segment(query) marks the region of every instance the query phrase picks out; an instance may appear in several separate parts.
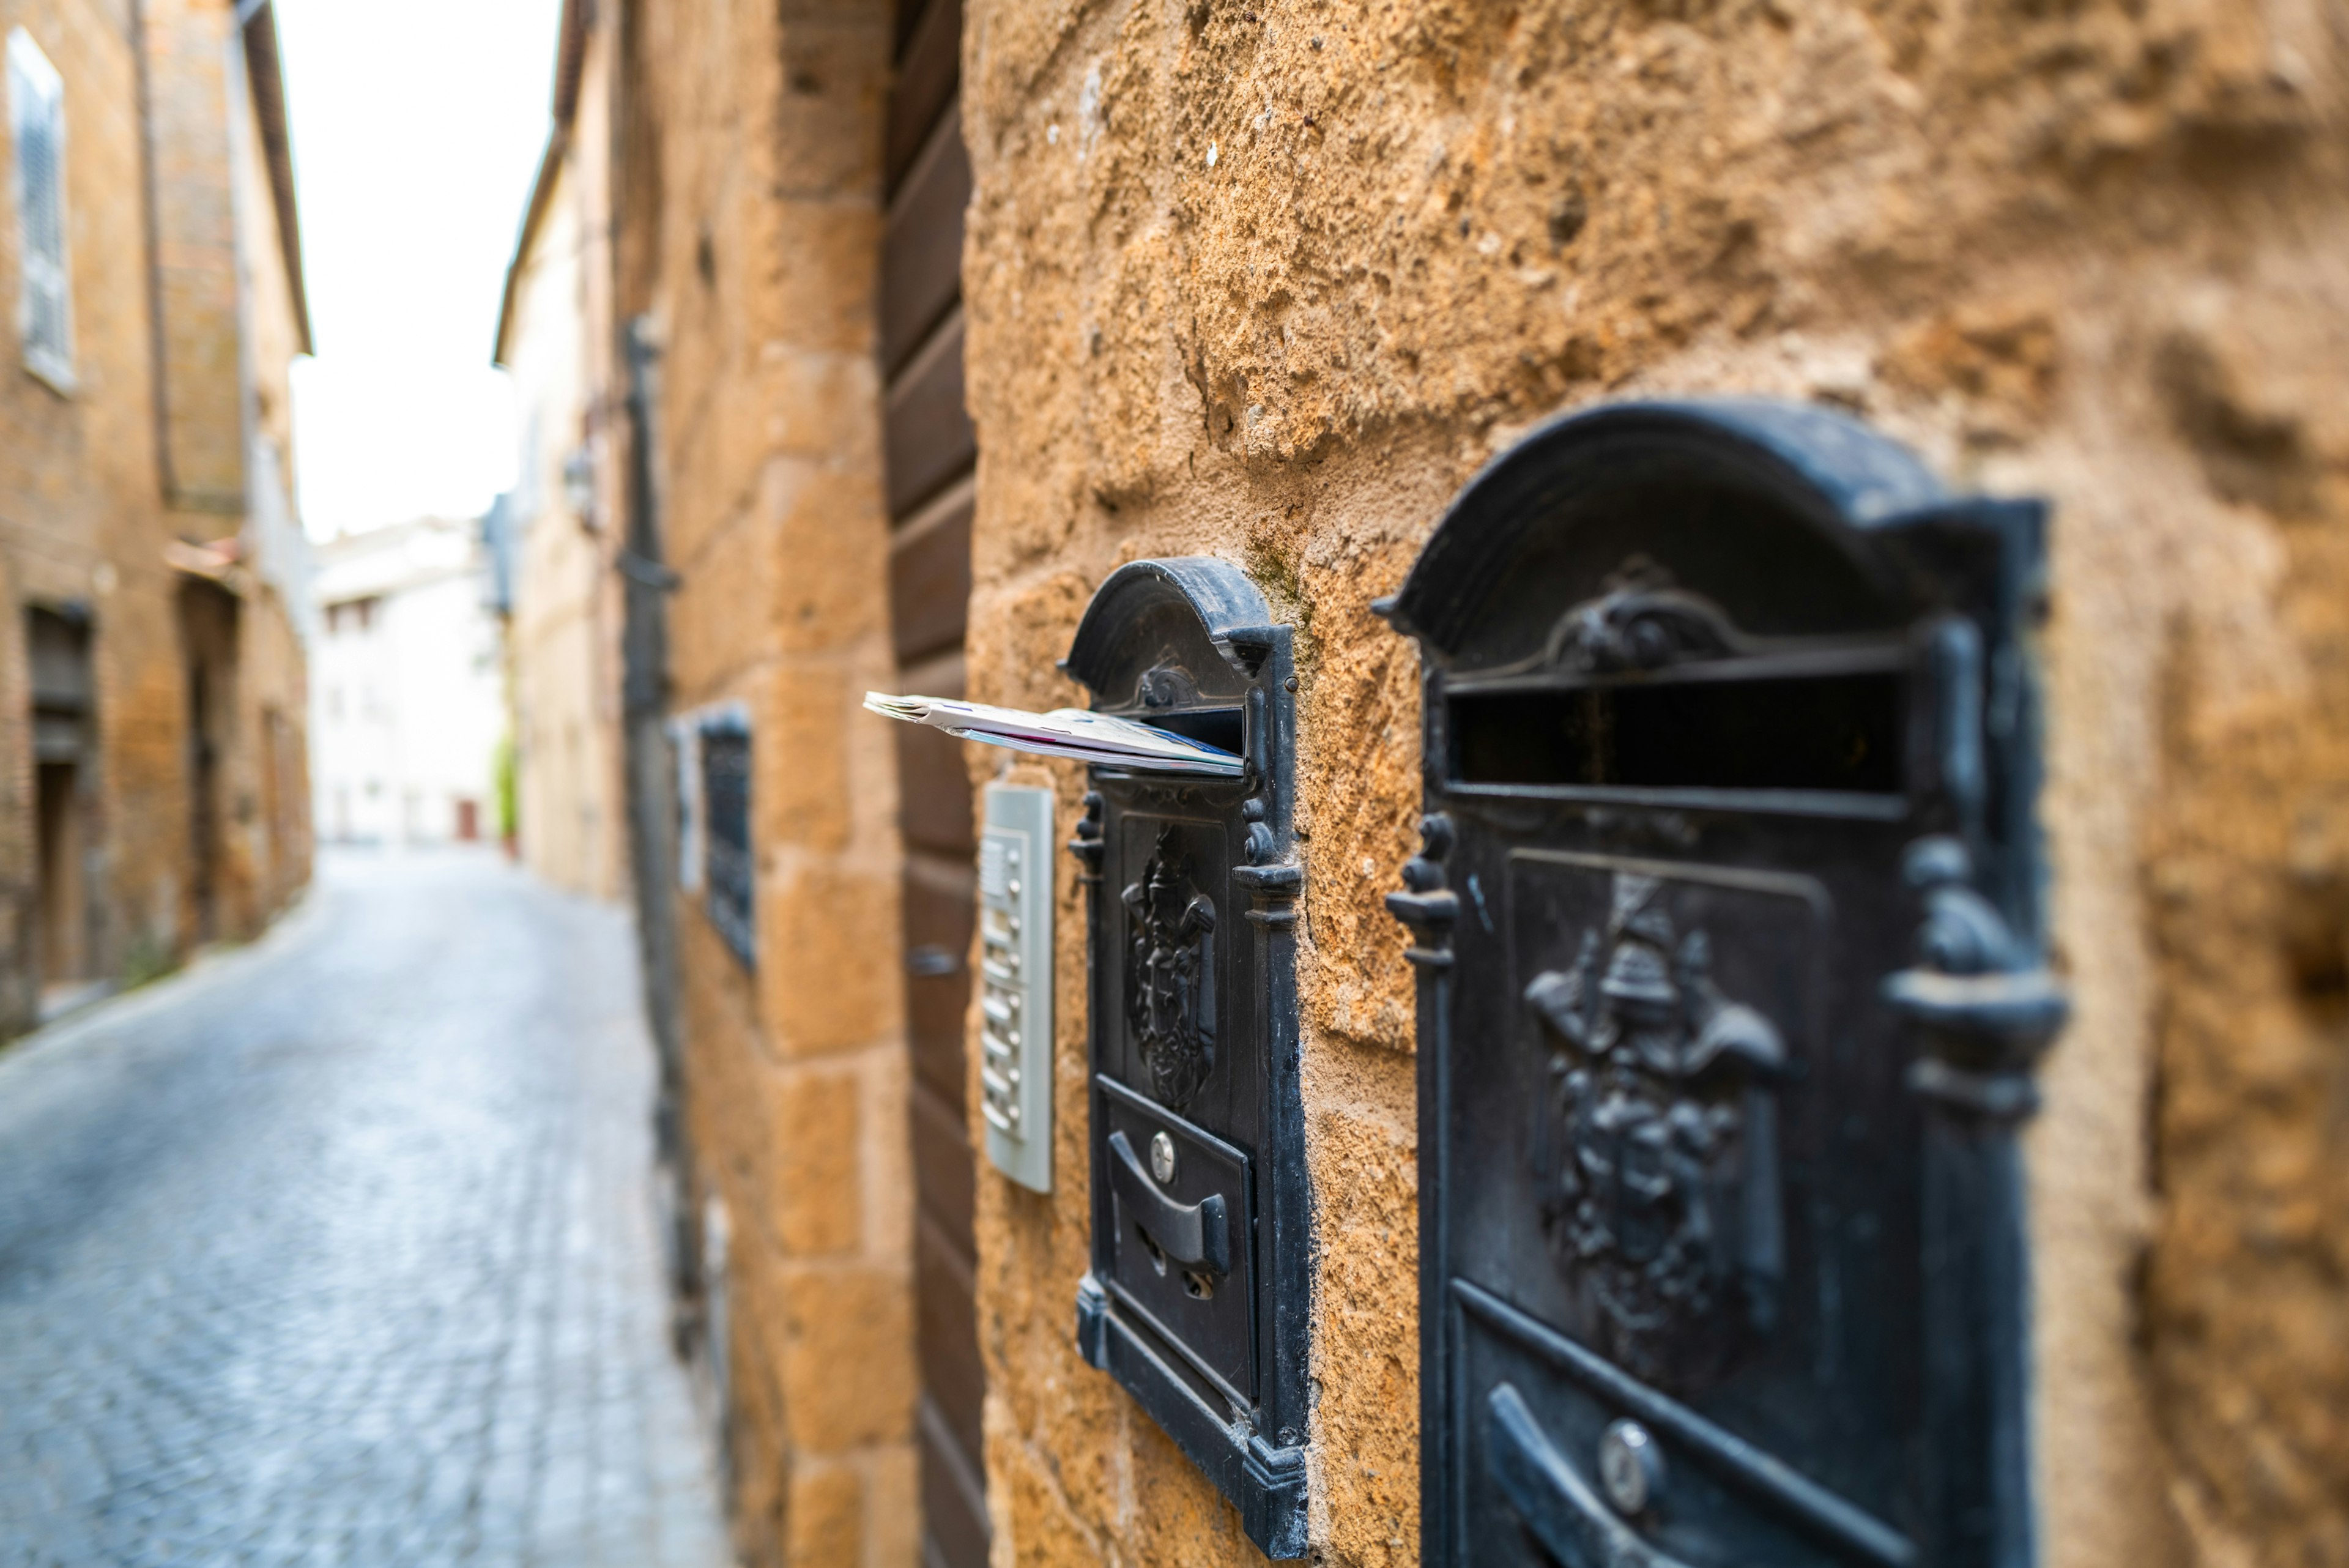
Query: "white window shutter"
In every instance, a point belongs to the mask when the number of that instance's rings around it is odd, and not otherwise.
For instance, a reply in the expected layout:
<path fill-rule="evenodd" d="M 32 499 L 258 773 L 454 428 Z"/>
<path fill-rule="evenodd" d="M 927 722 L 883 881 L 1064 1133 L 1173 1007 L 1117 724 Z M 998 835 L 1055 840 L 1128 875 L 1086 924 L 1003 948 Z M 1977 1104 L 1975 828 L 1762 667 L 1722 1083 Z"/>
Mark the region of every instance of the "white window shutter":
<path fill-rule="evenodd" d="M 14 156 L 14 185 L 21 282 L 19 327 L 26 368 L 62 390 L 71 390 L 75 379 L 65 196 L 65 121 L 63 83 L 53 64 L 22 27 L 11 31 L 7 42 L 7 97 Z"/>

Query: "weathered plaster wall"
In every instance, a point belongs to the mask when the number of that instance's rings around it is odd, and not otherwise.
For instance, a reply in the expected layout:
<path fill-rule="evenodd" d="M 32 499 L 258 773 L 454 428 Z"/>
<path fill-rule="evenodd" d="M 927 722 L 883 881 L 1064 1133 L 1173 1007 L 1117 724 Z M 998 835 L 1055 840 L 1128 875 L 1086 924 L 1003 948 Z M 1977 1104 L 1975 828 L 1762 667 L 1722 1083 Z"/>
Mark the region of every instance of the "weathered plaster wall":
<path fill-rule="evenodd" d="M 880 130 L 890 38 L 885 9 L 846 0 L 678 0 L 631 8 L 625 77 L 620 299 L 658 324 L 660 395 L 654 421 L 665 556 L 683 583 L 669 603 L 673 711 L 740 701 L 751 724 L 757 964 L 738 961 L 690 895 L 678 910 L 688 1108 L 698 1182 L 730 1216 L 725 1318 L 737 1541 L 749 1563 L 828 1568 L 910 1568 L 916 1556 L 910 1179 L 904 1128 L 907 1084 L 897 910 L 898 859 L 891 736 L 858 707 L 890 669 L 873 295 L 880 233 Z"/>
<path fill-rule="evenodd" d="M 1453 489 L 1532 419 L 1607 395 L 1735 389 L 1829 400 L 1883 423 L 1964 484 L 2054 499 L 2048 794 L 2054 941 L 2077 1003 L 2031 1139 L 2036 1261 L 2038 1475 L 2047 1561 L 2070 1565 L 2349 1562 L 2349 1335 L 2341 1314 L 2348 847 L 2340 742 L 2349 576 L 2349 21 L 2335 0 L 1611 0 L 1598 5 L 1284 0 L 972 0 L 963 105 L 978 183 L 966 261 L 970 390 L 982 450 L 970 670 L 980 699 L 1049 704 L 1080 695 L 1051 671 L 1092 585 L 1125 558 L 1207 550 L 1247 563 L 1301 628 L 1306 1088 L 1319 1220 L 1314 1540 L 1330 1564 L 1416 1560 L 1413 1090 L 1401 940 L 1377 904 L 1411 846 L 1417 716 L 1410 653 L 1365 608 L 1395 584 Z M 1252 1559 L 1230 1511 L 1071 1344 L 1071 1301 L 1085 1259 L 1081 950 L 1063 940 L 1055 1193 L 1040 1199 L 982 1173 L 980 1295 L 998 1563 L 1222 1563 Z M 1079 913 L 1062 868 L 1063 931 Z"/>
<path fill-rule="evenodd" d="M 516 560 L 507 631 L 520 854 L 533 871 L 558 885 L 607 898 L 624 896 L 631 880 L 622 695 L 627 577 L 618 569 L 632 519 L 628 378 L 619 363 L 622 326 L 616 317 L 614 85 L 619 31 L 609 10 L 589 18 L 567 7 L 564 28 L 577 28 L 576 68 L 558 65 L 557 124 L 549 140 L 508 281 L 496 351 L 514 381 L 524 440 L 517 482 L 505 502 Z M 586 470 L 585 505 L 574 493 L 574 464 Z"/>
<path fill-rule="evenodd" d="M 523 411 L 523 472 L 508 501 L 518 534 L 516 570 L 508 633 L 514 716 L 520 851 L 532 870 L 557 885 L 611 898 L 625 890 L 626 826 L 619 782 L 618 574 L 611 558 L 624 527 L 616 506 L 595 504 L 583 516 L 566 494 L 565 465 L 580 453 L 597 453 L 595 410 L 624 394 L 593 375 L 588 342 L 616 330 L 607 315 L 585 308 L 588 275 L 609 265 L 600 208 L 605 191 L 597 140 L 591 134 L 569 137 L 538 221 L 514 266 L 502 350 Z M 597 485 L 597 497 L 621 497 L 619 485 Z"/>
<path fill-rule="evenodd" d="M 242 538 L 255 568 L 246 580 L 228 837 L 241 882 L 241 906 L 231 911 L 238 934 L 254 933 L 310 880 L 313 847 L 307 759 L 308 682 L 303 627 L 311 607 L 289 601 L 289 592 L 306 593 L 307 547 L 296 509 L 290 382 L 293 359 L 306 349 L 292 278 L 287 270 L 259 118 L 247 72 L 233 72 L 232 132 L 225 152 L 233 175 L 242 348 L 235 384 L 244 451 Z"/>

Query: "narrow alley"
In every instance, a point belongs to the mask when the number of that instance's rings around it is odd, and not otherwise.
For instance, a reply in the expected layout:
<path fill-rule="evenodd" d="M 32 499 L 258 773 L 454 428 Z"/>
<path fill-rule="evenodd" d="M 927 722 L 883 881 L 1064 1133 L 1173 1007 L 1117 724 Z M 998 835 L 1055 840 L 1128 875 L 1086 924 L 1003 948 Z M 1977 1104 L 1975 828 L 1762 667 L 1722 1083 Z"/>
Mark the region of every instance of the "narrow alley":
<path fill-rule="evenodd" d="M 727 1560 L 710 1450 L 668 1338 L 648 1179 L 651 1057 L 636 999 L 633 940 L 618 909 L 556 894 L 486 854 L 327 857 L 306 905 L 261 941 L 26 1041 L 0 1056 L 0 1563 L 527 1563 L 699 1568 Z"/>

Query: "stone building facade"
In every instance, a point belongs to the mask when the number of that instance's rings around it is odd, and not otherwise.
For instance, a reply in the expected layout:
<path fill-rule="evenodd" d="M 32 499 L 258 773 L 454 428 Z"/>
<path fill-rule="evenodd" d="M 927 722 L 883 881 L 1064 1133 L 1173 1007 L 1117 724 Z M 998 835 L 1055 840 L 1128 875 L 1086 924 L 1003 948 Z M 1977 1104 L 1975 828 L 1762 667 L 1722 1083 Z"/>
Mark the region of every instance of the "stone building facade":
<path fill-rule="evenodd" d="M 494 609 L 491 565 L 476 522 L 426 517 L 335 536 L 315 551 L 312 593 L 318 623 L 308 668 L 316 702 L 310 734 L 316 836 L 326 843 L 419 847 L 482 841 L 492 835 L 499 748 L 507 728 L 503 626 Z"/>
<path fill-rule="evenodd" d="M 309 343 L 273 13 L 216 0 L 46 0 L 0 8 L 10 51 L 12 203 L 0 230 L 0 286 L 12 303 L 13 369 L 0 382 L 0 578 L 12 626 L 0 649 L 0 1028 L 23 1029 L 50 1002 L 160 971 L 204 940 L 249 936 L 307 881 L 310 856 L 305 679 L 305 555 L 293 504 L 288 365 Z"/>
<path fill-rule="evenodd" d="M 1057 668 L 1094 587 L 1130 560 L 1208 555 L 1243 568 L 1296 635 L 1301 910 L 1296 929 L 1301 1093 L 1312 1218 L 1309 1555 L 1330 1565 L 1405 1564 L 1420 1558 L 1414 1034 L 1404 936 L 1381 906 L 1417 846 L 1419 691 L 1415 651 L 1377 618 L 1460 485 L 1543 418 L 1612 399 L 1760 393 L 1857 413 L 1961 486 L 2052 503 L 2044 798 L 2052 951 L 2074 1003 L 2029 1134 L 2033 1485 L 2042 1561 L 2068 1565 L 2349 1561 L 2349 1342 L 2340 1306 L 2349 865 L 2341 749 L 2349 352 L 2349 44 L 2333 12 L 2276 0 L 2082 5 L 1242 4 L 1083 5 L 968 0 L 950 72 L 971 185 L 957 304 L 913 352 L 965 378 L 977 454 L 961 676 L 978 699 L 1043 709 L 1084 699 Z M 907 1129 L 924 1003 L 899 978 L 916 949 L 904 871 L 919 805 L 858 693 L 900 679 L 893 561 L 910 550 L 896 474 L 957 439 L 895 374 L 891 244 L 915 204 L 890 165 L 890 112 L 923 68 L 921 18 L 850 1 L 691 5 L 645 0 L 603 8 L 593 33 L 612 54 L 616 313 L 659 346 L 658 385 L 631 431 L 666 573 L 670 706 L 739 713 L 747 732 L 750 940 L 730 944 L 690 890 L 675 900 L 682 1073 L 700 1256 L 725 1237 L 719 1332 L 741 1544 L 760 1563 L 957 1563 L 930 1479 L 930 1306 L 916 1265 L 927 1198 Z M 1237 1513 L 1135 1402 L 1079 1355 L 1071 1311 L 1089 1251 L 1085 958 L 1076 867 L 1060 865 L 1053 1191 L 1032 1194 L 967 1158 L 989 1562 L 1222 1564 L 1258 1560 Z M 987 754 L 970 770 L 1054 788 L 1063 824 L 1081 814 L 1079 772 Z"/>
<path fill-rule="evenodd" d="M 518 849 L 526 865 L 557 885 L 604 898 L 618 897 L 626 885 L 626 826 L 620 723 L 621 590 L 613 562 L 622 546 L 611 428 L 621 416 L 625 389 L 616 373 L 611 261 L 608 92 L 587 70 L 608 71 L 606 50 L 590 55 L 585 14 L 567 14 L 554 85 L 554 132 L 527 209 L 500 320 L 494 359 L 513 376 L 523 419 L 516 485 L 501 502 L 497 525 L 511 535 L 509 627 Z"/>

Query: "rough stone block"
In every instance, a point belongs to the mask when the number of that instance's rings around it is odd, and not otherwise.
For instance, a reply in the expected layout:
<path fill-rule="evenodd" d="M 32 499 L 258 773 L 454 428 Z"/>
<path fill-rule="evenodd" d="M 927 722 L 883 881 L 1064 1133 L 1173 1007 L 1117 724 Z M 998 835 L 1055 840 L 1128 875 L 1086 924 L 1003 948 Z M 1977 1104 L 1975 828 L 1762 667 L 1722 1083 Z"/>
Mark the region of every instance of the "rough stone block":
<path fill-rule="evenodd" d="M 843 649 L 882 635 L 886 625 L 886 545 L 877 464 L 834 464 L 781 456 L 767 465 L 760 485 L 759 514 L 773 526 L 767 544 L 784 568 L 773 576 L 769 609 L 778 647 L 787 652 Z"/>
<path fill-rule="evenodd" d="M 1102 1544 L 1086 1528 L 1057 1488 L 1051 1470 L 1028 1448 L 1015 1440 L 991 1438 L 988 1445 L 989 1507 L 995 1531 L 995 1561 L 1031 1568 L 1088 1568 L 1110 1560 Z"/>
<path fill-rule="evenodd" d="M 895 1269 L 817 1265 L 786 1267 L 781 1279 L 781 1366 L 787 1398 L 787 1431 L 793 1449 L 815 1454 L 839 1454 L 864 1445 L 903 1441 L 910 1431 L 917 1381 L 914 1354 L 911 1292 L 907 1276 Z"/>
<path fill-rule="evenodd" d="M 890 868 L 871 870 L 809 860 L 791 863 L 761 881 L 760 905 L 761 1015 L 770 1038 L 781 1054 L 801 1057 L 842 1050 L 895 1035 L 902 1027 L 904 1004 L 897 913 L 898 884 Z"/>
<path fill-rule="evenodd" d="M 869 1562 L 875 1568 L 912 1568 L 921 1561 L 921 1511 L 919 1497 L 919 1464 L 914 1444 L 905 1442 L 888 1445 L 871 1455 L 866 1488 L 865 1538 L 869 1544 Z"/>
<path fill-rule="evenodd" d="M 864 1562 L 865 1511 L 864 1480 L 855 1469 L 843 1464 L 815 1465 L 802 1461 L 794 1468 L 785 1502 L 785 1548 L 782 1561 L 792 1568 L 843 1568 Z"/>
<path fill-rule="evenodd" d="M 1327 1310 L 1313 1345 L 1314 1377 L 1321 1397 L 1314 1406 L 1312 1436 L 1320 1461 L 1314 1486 L 1328 1508 L 1330 1549 L 1343 1561 L 1366 1564 L 1409 1562 L 1419 1542 L 1419 1324 L 1417 1289 L 1417 1176 L 1414 1123 L 1396 1108 L 1413 1104 L 1413 1064 L 1381 1048 L 1330 1043 L 1315 1057 L 1304 1085 L 1317 1196 L 1315 1224 Z"/>
<path fill-rule="evenodd" d="M 774 1148 L 773 1222 L 785 1253 L 792 1259 L 857 1251 L 864 1238 L 863 1168 L 869 1125 L 863 1112 L 863 1085 L 853 1068 L 786 1067 L 771 1074 L 770 1127 Z"/>
<path fill-rule="evenodd" d="M 787 845 L 828 853 L 847 846 L 852 810 L 845 753 L 847 726 L 862 722 L 861 693 L 835 665 L 792 662 L 777 666 L 769 679 L 753 734 L 758 763 L 752 795 L 753 844 L 768 848 Z"/>
<path fill-rule="evenodd" d="M 755 518 L 747 513 L 735 518 L 730 527 L 705 539 L 700 549 L 677 558 L 681 585 L 672 602 L 670 659 L 679 707 L 697 705 L 723 697 L 747 695 L 744 668 L 770 654 L 777 642 L 770 610 L 782 562 L 765 547 Z"/>
<path fill-rule="evenodd" d="M 784 89 L 778 113 L 780 139 L 808 152 L 783 171 L 782 191 L 788 198 L 869 197 L 878 184 L 880 144 L 870 130 L 872 110 L 887 90 L 889 73 L 886 31 L 866 16 L 848 23 L 784 19 L 780 36 Z"/>
<path fill-rule="evenodd" d="M 771 286 L 761 294 L 765 307 L 752 319 L 761 342 L 789 345 L 793 352 L 865 357 L 871 355 L 874 337 L 874 302 L 884 222 L 877 202 L 818 195 L 812 199 L 784 201 L 774 216 L 780 243 L 771 259 Z M 839 180 L 861 171 L 869 173 L 878 160 L 878 148 L 844 136 L 831 144 L 839 153 L 816 159 L 803 176 L 816 182 Z"/>
<path fill-rule="evenodd" d="M 767 433 L 776 452 L 805 457 L 838 472 L 856 474 L 877 470 L 880 447 L 879 373 L 867 344 L 859 339 L 838 347 L 804 347 L 774 337 L 762 345 L 760 376 Z M 846 306 L 861 317 L 870 315 L 871 300 L 860 297 Z M 843 543 L 862 543 L 843 533 Z"/>

